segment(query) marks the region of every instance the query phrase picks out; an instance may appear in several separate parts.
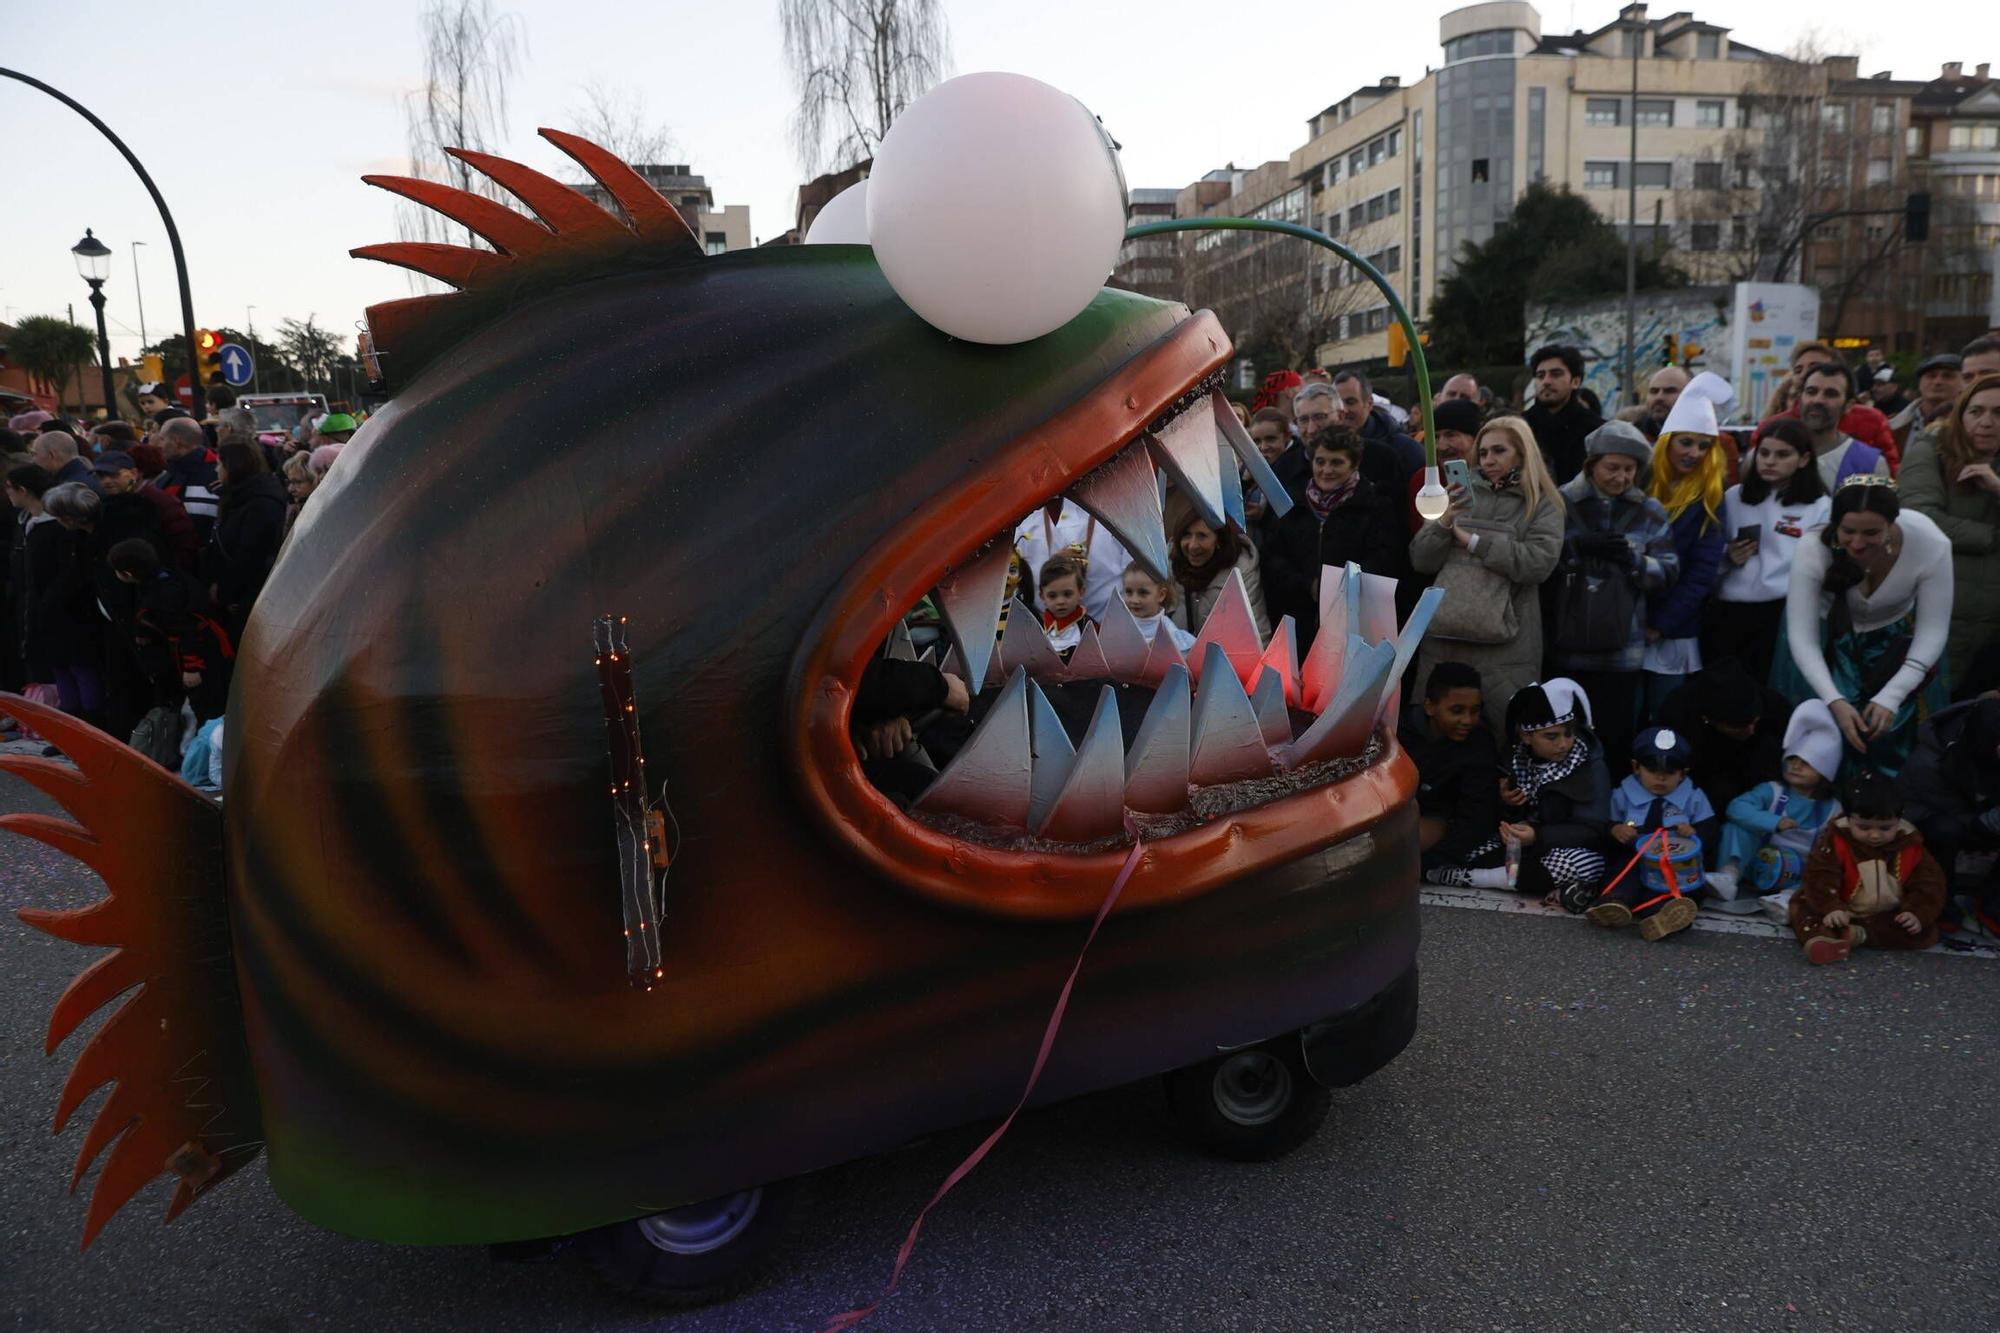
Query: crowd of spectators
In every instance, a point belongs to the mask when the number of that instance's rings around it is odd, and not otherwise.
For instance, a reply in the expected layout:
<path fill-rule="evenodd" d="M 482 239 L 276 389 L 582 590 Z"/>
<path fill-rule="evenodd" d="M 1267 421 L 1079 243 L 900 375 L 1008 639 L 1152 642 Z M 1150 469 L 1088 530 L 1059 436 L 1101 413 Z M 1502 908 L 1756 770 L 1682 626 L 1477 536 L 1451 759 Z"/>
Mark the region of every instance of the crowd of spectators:
<path fill-rule="evenodd" d="M 6 577 L 0 585 L 0 689 L 29 693 L 136 745 L 161 762 L 177 765 L 192 736 L 222 717 L 238 637 L 298 513 L 359 423 L 342 412 L 292 434 L 259 432 L 252 414 L 219 390 L 214 418 L 203 423 L 170 401 L 161 385 L 146 385 L 140 392 L 141 423 L 109 419 L 86 425 L 37 410 L 11 417 L 0 435 L 0 462 L 8 508 Z M 14 723 L 0 727 L 0 739 L 12 739 Z"/>

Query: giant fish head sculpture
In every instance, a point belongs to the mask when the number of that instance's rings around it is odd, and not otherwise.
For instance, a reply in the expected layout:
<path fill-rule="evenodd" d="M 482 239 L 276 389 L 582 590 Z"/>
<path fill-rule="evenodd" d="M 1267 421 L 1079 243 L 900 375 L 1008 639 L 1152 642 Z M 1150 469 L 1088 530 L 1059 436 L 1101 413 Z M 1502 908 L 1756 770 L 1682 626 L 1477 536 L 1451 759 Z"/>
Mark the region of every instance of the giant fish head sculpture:
<path fill-rule="evenodd" d="M 619 211 L 504 161 L 463 154 L 518 195 L 536 218 L 421 181 L 378 181 L 440 209 L 489 239 L 496 250 L 388 245 L 359 252 L 429 271 L 464 288 L 372 309 L 373 354 L 394 395 L 359 432 L 309 504 L 257 604 L 239 648 L 219 853 L 191 793 L 129 797 L 181 848 L 168 891 L 153 866 L 100 849 L 116 929 L 41 913 L 38 925 L 151 962 L 149 994 L 131 1002 L 173 1015 L 177 1046 L 140 1057 L 146 1029 L 127 1022 L 81 1060 L 67 1109 L 106 1077 L 125 1077 L 146 1109 L 93 1206 L 89 1232 L 168 1161 L 179 1206 L 245 1161 L 261 1140 L 279 1194 L 309 1219 L 344 1232 L 407 1242 L 490 1241 L 561 1234 L 839 1162 L 1005 1108 L 1068 955 L 1129 849 L 1128 820 L 1150 832 L 1043 1082 L 1049 1097 L 1111 1085 L 1299 1026 L 1372 996 L 1409 967 L 1415 943 L 1413 773 L 1389 733 L 1371 739 L 1393 657 L 1388 635 L 1326 636 L 1303 670 L 1287 630 L 1267 646 L 1222 611 L 1192 661 L 1168 663 L 1109 621 L 1093 654 L 1067 666 L 1022 637 L 1018 619 L 995 648 L 1010 534 L 1052 496 L 1074 495 L 1150 562 L 1161 560 L 1159 471 L 1202 507 L 1232 511 L 1238 448 L 1213 384 L 1232 348 L 1212 316 L 1121 291 L 1105 290 L 1068 325 L 1028 344 L 991 348 L 952 340 L 923 323 L 895 296 L 864 246 L 789 247 L 705 257 L 676 213 L 633 172 L 583 141 L 545 132 L 597 177 Z M 862 775 L 849 723 L 862 673 L 919 598 L 934 594 L 985 720 L 933 791 L 906 811 Z M 59 732 L 83 787 L 37 760 L 7 765 L 68 802 L 88 825 L 99 809 L 83 789 L 165 789 L 166 780 L 61 719 L 35 715 Z M 1091 676 L 1097 688 L 1153 691 L 1136 738 L 1110 723 L 1078 739 L 1044 733 L 1040 685 Z M 204 1110 L 140 1083 L 179 1053 L 210 1080 Z M 1350 599 L 1357 635 L 1379 616 L 1378 589 Z M 125 1122 L 93 1128 L 84 1162 Z M 667 847 L 639 823 L 661 807 Z M 98 983 L 59 1018 L 109 998 Z"/>

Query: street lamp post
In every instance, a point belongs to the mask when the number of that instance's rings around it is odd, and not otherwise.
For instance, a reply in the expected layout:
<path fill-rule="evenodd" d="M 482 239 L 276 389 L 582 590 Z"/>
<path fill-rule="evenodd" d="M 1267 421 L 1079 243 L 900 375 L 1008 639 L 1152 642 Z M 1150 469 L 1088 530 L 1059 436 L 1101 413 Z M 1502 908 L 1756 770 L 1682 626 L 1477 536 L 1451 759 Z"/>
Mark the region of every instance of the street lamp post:
<path fill-rule="evenodd" d="M 138 307 L 138 315 L 141 327 L 141 354 L 149 342 L 146 331 L 143 301 L 143 293 L 138 262 L 137 249 L 147 243 L 142 240 L 136 240 L 131 243 L 135 283 L 135 296 Z"/>
<path fill-rule="evenodd" d="M 115 403 L 105 313 L 105 298 L 101 289 L 108 275 L 112 251 L 87 228 L 85 237 L 71 249 L 78 271 L 90 288 L 90 301 L 96 314 L 102 387 L 107 418 L 115 413 Z"/>

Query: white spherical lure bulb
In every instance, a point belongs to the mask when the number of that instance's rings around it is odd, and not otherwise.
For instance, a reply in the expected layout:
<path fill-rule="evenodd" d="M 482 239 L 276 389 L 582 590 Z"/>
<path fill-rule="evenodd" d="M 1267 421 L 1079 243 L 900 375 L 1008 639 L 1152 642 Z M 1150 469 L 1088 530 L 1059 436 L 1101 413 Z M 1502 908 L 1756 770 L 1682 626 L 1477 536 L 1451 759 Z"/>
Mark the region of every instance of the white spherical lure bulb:
<path fill-rule="evenodd" d="M 868 238 L 889 284 L 921 318 L 954 337 L 987 344 L 1012 344 L 1034 339 L 1061 327 L 1088 305 L 1116 265 L 1125 229 L 1125 186 L 1114 148 L 1096 119 L 1075 97 L 1016 73 L 984 72 L 949 79 L 909 106 L 893 124 L 876 152 L 867 196 Z"/>
<path fill-rule="evenodd" d="M 824 205 L 807 231 L 804 244 L 869 244 L 866 208 L 869 181 L 864 179 L 840 192 Z"/>

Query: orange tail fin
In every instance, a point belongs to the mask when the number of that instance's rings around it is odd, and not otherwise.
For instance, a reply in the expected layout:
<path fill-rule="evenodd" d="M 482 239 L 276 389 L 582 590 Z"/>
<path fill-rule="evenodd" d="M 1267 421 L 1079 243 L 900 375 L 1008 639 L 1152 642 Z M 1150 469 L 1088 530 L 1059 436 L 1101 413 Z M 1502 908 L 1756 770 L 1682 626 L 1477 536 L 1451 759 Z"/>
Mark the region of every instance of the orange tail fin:
<path fill-rule="evenodd" d="M 258 1110 L 248 1062 L 230 942 L 221 807 L 138 752 L 61 712 L 10 694 L 0 694 L 0 711 L 34 728 L 76 763 L 0 754 L 0 770 L 22 778 L 60 805 L 72 819 L 25 813 L 0 815 L 0 828 L 36 839 L 85 863 L 103 879 L 109 894 L 87 907 L 69 911 L 22 909 L 25 923 L 70 942 L 113 949 L 79 974 L 54 1005 L 45 1045 L 50 1053 L 97 1009 L 127 996 L 83 1047 L 58 1099 L 56 1131 L 93 1092 L 108 1082 L 116 1083 L 84 1137 L 70 1184 L 73 1192 L 93 1160 L 110 1145 L 90 1198 L 81 1244 L 88 1246 L 112 1214 L 154 1178 L 170 1172 L 178 1181 L 166 1215 L 169 1221 L 205 1190 L 254 1158 L 261 1144 Z"/>

